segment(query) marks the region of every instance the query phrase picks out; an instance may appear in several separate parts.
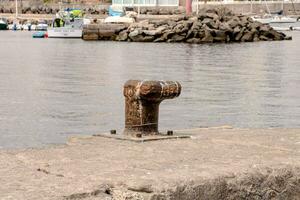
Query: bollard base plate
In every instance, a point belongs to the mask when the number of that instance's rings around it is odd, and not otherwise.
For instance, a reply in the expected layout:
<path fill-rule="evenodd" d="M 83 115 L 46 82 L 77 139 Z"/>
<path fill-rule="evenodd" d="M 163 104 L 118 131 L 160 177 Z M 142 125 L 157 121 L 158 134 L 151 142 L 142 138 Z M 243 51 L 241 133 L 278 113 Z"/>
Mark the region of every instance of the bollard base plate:
<path fill-rule="evenodd" d="M 131 135 L 115 134 L 104 133 L 100 134 L 95 134 L 92 136 L 99 137 L 109 138 L 113 139 L 130 141 L 135 142 L 146 142 L 162 140 L 179 139 L 187 139 L 192 137 L 189 135 L 182 135 L 184 134 L 179 135 L 173 134 L 175 135 L 168 135 L 163 133 L 156 135 L 145 136 L 139 137 L 129 136 Z"/>

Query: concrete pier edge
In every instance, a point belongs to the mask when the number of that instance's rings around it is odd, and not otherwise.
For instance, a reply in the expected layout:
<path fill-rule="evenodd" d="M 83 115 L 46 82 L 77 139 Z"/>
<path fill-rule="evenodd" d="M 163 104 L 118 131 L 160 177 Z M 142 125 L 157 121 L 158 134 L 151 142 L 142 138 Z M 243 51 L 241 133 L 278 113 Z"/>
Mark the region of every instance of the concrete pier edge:
<path fill-rule="evenodd" d="M 139 200 L 159 200 L 168 199 L 177 200 L 212 199 L 299 199 L 300 195 L 300 129 L 237 129 L 225 126 L 217 128 L 202 128 L 189 130 L 175 131 L 191 135 L 191 139 L 165 140 L 139 143 L 89 136 L 71 137 L 66 145 L 51 146 L 39 149 L 0 150 L 0 199 L 80 199 L 89 200 L 93 199 L 114 200 L 132 199 Z"/>

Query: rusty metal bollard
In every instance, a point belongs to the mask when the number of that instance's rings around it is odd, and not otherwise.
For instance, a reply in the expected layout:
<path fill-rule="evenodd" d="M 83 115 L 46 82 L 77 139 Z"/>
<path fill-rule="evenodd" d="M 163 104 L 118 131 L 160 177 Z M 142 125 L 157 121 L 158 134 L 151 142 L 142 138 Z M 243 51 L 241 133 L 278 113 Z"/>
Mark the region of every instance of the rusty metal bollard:
<path fill-rule="evenodd" d="M 147 135 L 154 135 L 159 134 L 158 131 L 159 104 L 165 99 L 171 99 L 179 96 L 181 92 L 181 86 L 179 82 L 173 81 L 148 81 L 130 80 L 125 83 L 123 93 L 125 97 L 125 127 L 124 134 L 134 136 L 138 134 Z"/>

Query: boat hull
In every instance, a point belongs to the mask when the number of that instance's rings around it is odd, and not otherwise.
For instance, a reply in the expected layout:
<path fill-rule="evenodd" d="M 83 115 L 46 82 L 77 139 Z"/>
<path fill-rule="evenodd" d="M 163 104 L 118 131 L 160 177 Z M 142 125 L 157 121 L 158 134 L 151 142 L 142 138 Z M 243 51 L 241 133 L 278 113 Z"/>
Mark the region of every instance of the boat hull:
<path fill-rule="evenodd" d="M 7 30 L 8 29 L 8 25 L 3 23 L 4 24 L 0 23 L 0 30 Z"/>
<path fill-rule="evenodd" d="M 252 19 L 256 21 L 260 22 L 264 24 L 277 23 L 293 23 L 297 22 L 297 19 L 296 18 L 284 17 L 273 17 L 263 18 L 259 18 L 253 17 Z"/>
<path fill-rule="evenodd" d="M 48 29 L 48 37 L 51 38 L 81 38 L 82 36 L 82 29 L 66 28 L 62 27 L 60 28 L 54 28 Z"/>
<path fill-rule="evenodd" d="M 297 21 L 297 19 L 290 18 L 292 19 L 274 19 L 269 23 L 296 23 Z"/>
<path fill-rule="evenodd" d="M 43 38 L 47 37 L 47 33 L 42 31 L 38 31 L 40 32 L 34 32 L 32 36 L 34 38 Z"/>

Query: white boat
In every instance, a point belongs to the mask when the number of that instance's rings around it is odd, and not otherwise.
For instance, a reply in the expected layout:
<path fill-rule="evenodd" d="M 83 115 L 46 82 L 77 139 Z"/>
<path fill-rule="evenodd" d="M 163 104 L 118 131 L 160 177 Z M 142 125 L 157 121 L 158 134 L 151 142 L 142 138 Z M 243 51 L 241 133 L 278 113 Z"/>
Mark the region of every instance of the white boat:
<path fill-rule="evenodd" d="M 48 25 L 46 21 L 42 20 L 40 20 L 36 26 L 35 30 L 38 31 L 47 31 Z"/>
<path fill-rule="evenodd" d="M 271 22 L 269 23 L 296 23 L 297 21 L 297 19 L 296 18 L 292 18 L 287 16 L 275 15 L 277 16 L 273 16 Z"/>
<path fill-rule="evenodd" d="M 289 27 L 272 27 L 274 30 L 279 31 L 300 31 L 300 27 L 295 27 L 291 26 Z"/>
<path fill-rule="evenodd" d="M 17 23 L 13 23 L 13 24 L 8 25 L 8 29 L 11 30 L 18 31 L 19 30 L 23 30 L 22 27 L 22 25 Z"/>
<path fill-rule="evenodd" d="M 110 6 L 109 9 L 109 16 L 104 19 L 104 23 L 128 23 L 126 24 L 134 23 L 137 16 L 137 13 L 133 11 L 124 11 L 126 10 L 122 7 L 114 6 Z"/>
<path fill-rule="evenodd" d="M 34 24 L 31 25 L 31 30 L 36 30 L 36 25 Z"/>
<path fill-rule="evenodd" d="M 268 6 L 267 1 L 268 0 L 264 0 L 267 11 L 267 12 L 268 13 L 261 17 L 257 16 L 253 16 L 252 19 L 256 21 L 260 22 L 264 24 L 277 23 L 294 23 L 298 21 L 298 20 L 299 19 L 286 16 L 283 15 L 284 8 L 284 4 L 283 0 L 282 3 L 281 10 L 280 10 L 276 12 L 271 13 L 271 12 Z M 252 0 L 251 0 L 251 4 L 252 2 Z M 252 10 L 251 11 L 252 13 Z"/>
<path fill-rule="evenodd" d="M 251 18 L 255 21 L 259 22 L 263 24 L 269 24 L 271 22 L 272 18 L 270 17 L 266 17 L 252 16 Z"/>
<path fill-rule="evenodd" d="M 59 28 L 49 28 L 48 31 L 48 37 L 51 38 L 81 38 L 82 36 L 82 29 L 80 28 L 81 29 L 66 27 L 61 27 Z"/>
<path fill-rule="evenodd" d="M 300 27 L 293 27 L 293 30 L 298 31 L 300 31 Z"/>
<path fill-rule="evenodd" d="M 0 18 L 0 30 L 7 30 L 8 28 L 8 24 L 6 19 L 2 18 Z"/>
<path fill-rule="evenodd" d="M 65 11 L 60 11 L 56 16 L 52 23 L 52 27 L 48 29 L 48 37 L 51 38 L 81 38 L 82 36 L 84 20 L 83 20 L 81 11 L 79 10 L 69 10 Z"/>
<path fill-rule="evenodd" d="M 259 17 L 255 16 L 251 18 L 254 20 L 260 22 L 264 24 L 277 23 L 296 23 L 298 19 L 285 16 L 276 15 L 272 16 L 274 15 L 268 15 L 263 17 Z"/>
<path fill-rule="evenodd" d="M 22 25 L 22 28 L 24 30 L 30 31 L 33 30 L 32 28 L 32 24 L 30 22 L 27 23 Z M 35 29 L 34 30 L 35 30 Z"/>
<path fill-rule="evenodd" d="M 293 27 L 271 27 L 275 30 L 278 31 L 292 31 L 293 29 Z"/>

